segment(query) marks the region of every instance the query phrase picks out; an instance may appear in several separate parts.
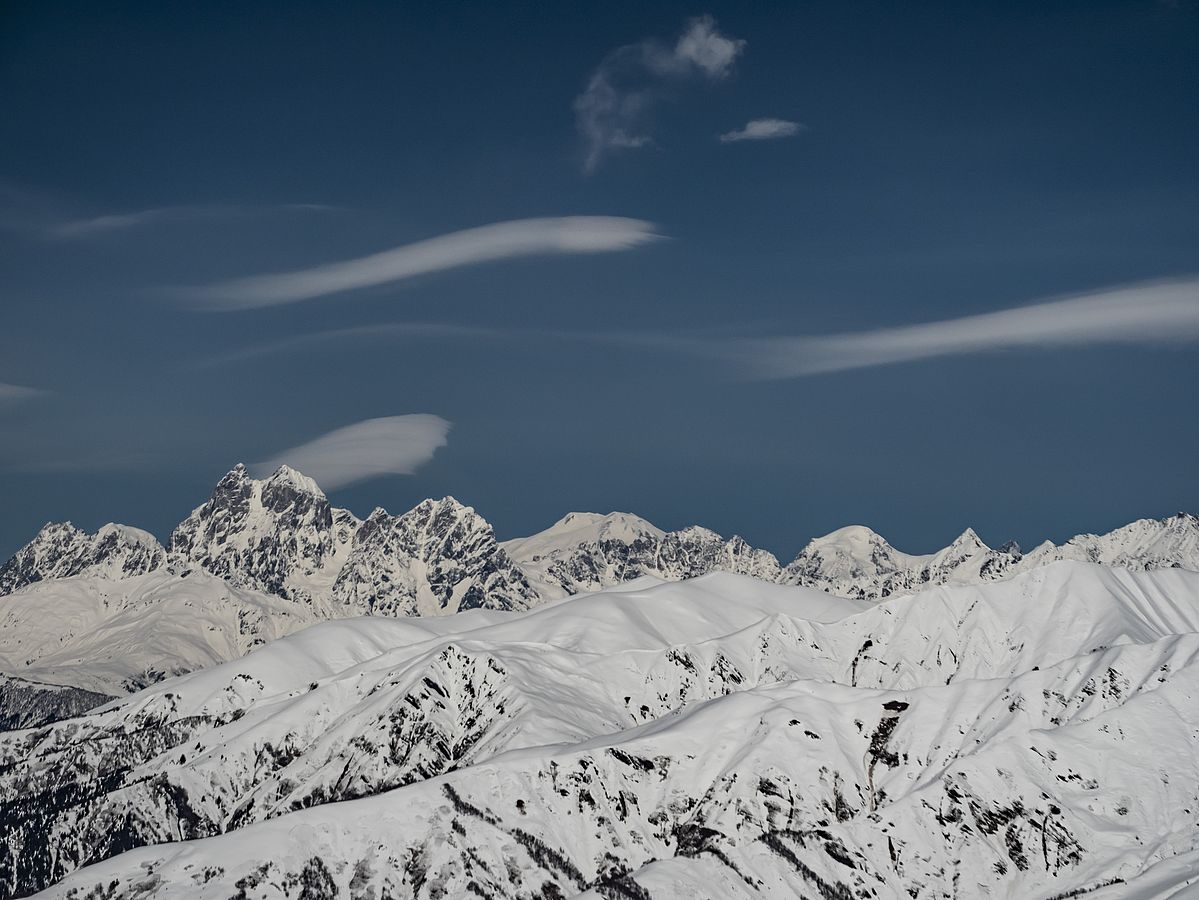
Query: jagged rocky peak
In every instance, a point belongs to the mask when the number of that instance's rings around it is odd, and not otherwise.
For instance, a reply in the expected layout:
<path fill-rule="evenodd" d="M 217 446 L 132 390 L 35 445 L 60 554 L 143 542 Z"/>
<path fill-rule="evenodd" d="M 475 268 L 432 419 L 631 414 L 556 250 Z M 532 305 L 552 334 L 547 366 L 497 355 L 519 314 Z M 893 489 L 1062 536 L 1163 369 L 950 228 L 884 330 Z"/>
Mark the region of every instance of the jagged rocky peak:
<path fill-rule="evenodd" d="M 523 609 L 536 605 L 540 598 L 519 566 L 497 542 L 491 525 L 472 508 L 463 505 L 451 496 L 439 500 L 427 499 L 405 514 L 394 516 L 377 507 L 357 531 L 351 552 L 333 587 L 333 600 L 345 606 L 378 616 L 442 615 L 473 608 Z"/>
<path fill-rule="evenodd" d="M 52 578 L 62 578 L 80 575 L 97 575 L 117 579 L 143 574 L 164 565 L 165 552 L 160 543 L 149 533 L 133 527 L 111 523 L 103 526 L 94 533 L 88 533 L 67 522 L 45 524 L 35 537 L 0 568 L 0 595 L 10 593 L 29 584 Z"/>
<path fill-rule="evenodd" d="M 727 540 L 717 532 L 700 526 L 690 526 L 664 535 L 659 546 L 659 566 L 661 574 L 669 579 L 694 577 L 713 571 L 728 571 L 773 581 L 778 580 L 781 571 L 777 558 L 767 551 L 753 548 L 738 535 Z"/>
<path fill-rule="evenodd" d="M 281 515 L 289 512 L 311 509 L 324 523 L 331 524 L 332 518 L 332 510 L 325 495 L 314 480 L 283 464 L 264 482 L 262 490 L 262 501 L 264 508 Z"/>
<path fill-rule="evenodd" d="M 196 565 L 234 583 L 293 599 L 310 600 L 326 591 L 348 553 L 359 521 L 349 511 L 333 508 L 315 481 L 284 465 L 263 481 L 252 478 L 243 464 L 238 464 L 217 483 L 209 500 L 178 525 L 171 537 L 170 553 L 178 565 Z"/>
<path fill-rule="evenodd" d="M 970 552 L 981 550 L 987 550 L 991 549 L 979 536 L 972 527 L 968 527 L 951 543 L 950 548 L 956 548 L 963 551 Z"/>
<path fill-rule="evenodd" d="M 954 568 L 973 558 L 993 553 L 990 547 L 984 543 L 973 529 L 968 527 L 946 547 L 927 558 L 926 570 L 933 571 L 949 568 Z"/>

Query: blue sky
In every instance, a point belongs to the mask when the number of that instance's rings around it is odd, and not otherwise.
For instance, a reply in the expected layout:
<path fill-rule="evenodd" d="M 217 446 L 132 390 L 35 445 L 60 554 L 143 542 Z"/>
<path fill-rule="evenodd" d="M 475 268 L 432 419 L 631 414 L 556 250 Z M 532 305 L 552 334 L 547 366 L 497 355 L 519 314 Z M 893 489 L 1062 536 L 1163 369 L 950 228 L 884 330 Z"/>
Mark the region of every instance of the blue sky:
<path fill-rule="evenodd" d="M 384 453 L 356 473 L 330 469 L 332 499 L 364 515 L 377 504 L 396 512 L 447 492 L 478 508 L 505 538 L 540 529 L 568 510 L 631 510 L 669 528 L 699 522 L 788 556 L 812 535 L 865 522 L 908 551 L 934 550 L 971 524 L 987 540 L 1033 542 L 1199 507 L 1196 482 L 1199 271 L 1199 10 L 1193 2 L 1145 3 L 445 4 L 6 4 L 0 35 L 0 306 L 0 556 L 13 551 L 46 520 L 68 518 L 89 529 L 113 518 L 166 534 L 233 464 L 303 459 L 318 467 L 329 446 Z"/>

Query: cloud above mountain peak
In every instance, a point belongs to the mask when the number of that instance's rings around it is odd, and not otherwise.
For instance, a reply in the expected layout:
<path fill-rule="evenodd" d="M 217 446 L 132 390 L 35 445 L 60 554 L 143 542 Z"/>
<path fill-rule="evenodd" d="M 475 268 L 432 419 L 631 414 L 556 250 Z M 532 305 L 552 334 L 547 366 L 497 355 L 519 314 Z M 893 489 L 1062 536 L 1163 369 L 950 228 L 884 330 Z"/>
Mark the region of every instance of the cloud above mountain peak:
<path fill-rule="evenodd" d="M 329 490 L 383 475 L 410 475 L 430 460 L 438 448 L 445 446 L 451 423 L 439 416 L 428 414 L 411 414 L 370 419 L 337 429 L 308 442 L 277 454 L 267 461 L 255 464 L 251 469 L 262 478 L 284 466 L 301 472 Z"/>

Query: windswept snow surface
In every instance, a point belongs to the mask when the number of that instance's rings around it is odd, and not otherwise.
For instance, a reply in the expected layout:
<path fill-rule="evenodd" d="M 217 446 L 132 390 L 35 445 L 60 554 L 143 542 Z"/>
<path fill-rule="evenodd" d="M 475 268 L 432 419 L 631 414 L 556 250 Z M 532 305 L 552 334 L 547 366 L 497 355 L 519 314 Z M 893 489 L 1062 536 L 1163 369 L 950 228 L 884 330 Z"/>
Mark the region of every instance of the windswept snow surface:
<path fill-rule="evenodd" d="M 310 606 L 236 586 L 201 571 L 182 578 L 162 569 L 138 576 L 113 581 L 99 576 L 84 576 L 36 582 L 0 600 L 0 671 L 24 679 L 74 687 L 110 695 L 131 692 L 166 677 L 235 659 L 253 648 L 320 620 Z"/>
<path fill-rule="evenodd" d="M 674 584 L 642 581 L 521 612 L 480 609 L 442 618 L 350 619 L 316 625 L 219 666 L 162 682 L 77 719 L 0 735 L 0 892 L 10 897 L 45 889 L 47 897 L 279 897 L 703 898 L 1181 897 L 1199 859 L 1199 574 L 1181 570 L 1132 571 L 1067 560 L 989 584 L 939 587 L 874 604 L 721 572 Z"/>

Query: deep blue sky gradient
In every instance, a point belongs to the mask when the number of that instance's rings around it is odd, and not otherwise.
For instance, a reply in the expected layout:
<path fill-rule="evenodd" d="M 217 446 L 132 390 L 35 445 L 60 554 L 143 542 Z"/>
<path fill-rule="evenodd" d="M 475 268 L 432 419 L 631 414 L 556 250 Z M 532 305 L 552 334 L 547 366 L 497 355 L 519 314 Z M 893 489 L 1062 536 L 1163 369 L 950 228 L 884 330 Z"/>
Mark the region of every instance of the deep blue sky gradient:
<path fill-rule="evenodd" d="M 189 4 L 8 3 L 0 14 L 0 380 L 51 392 L 0 410 L 0 558 L 53 518 L 93 528 L 113 518 L 166 535 L 235 461 L 254 461 L 362 418 L 426 411 L 453 421 L 449 444 L 417 475 L 365 482 L 330 494 L 361 515 L 449 493 L 479 509 L 504 538 L 534 532 L 570 510 L 632 510 L 667 528 L 698 522 L 790 557 L 810 536 L 861 521 L 911 552 L 935 550 L 972 524 L 987 541 L 1052 539 L 1199 506 L 1199 352 L 1194 348 L 1099 347 L 967 356 L 766 383 L 733 382 L 701 361 L 646 348 L 545 338 L 544 330 L 665 334 L 823 334 L 960 316 L 1118 284 L 1199 272 L 1199 10 L 1193 2 L 1112 3 L 501 4 L 497 3 Z M 671 239 L 626 253 L 524 260 L 464 269 L 284 307 L 216 314 L 185 309 L 164 289 L 351 258 L 450 231 L 513 218 L 571 214 L 623 215 L 654 221 Z M 612 155 L 587 177 L 571 104 L 606 52 L 643 38 L 672 43 L 689 17 L 706 13 L 747 46 L 728 80 L 683 88 L 655 114 L 656 148 Z M 405 321 L 482 325 L 514 333 L 503 339 L 433 337 L 344 339 L 212 366 L 205 360 L 290 335 Z M 157 208 L 180 209 L 148 224 L 67 239 L 48 236 L 56 223 Z M 768 115 L 801 121 L 808 129 L 793 139 L 721 145 L 716 135 Z"/>

